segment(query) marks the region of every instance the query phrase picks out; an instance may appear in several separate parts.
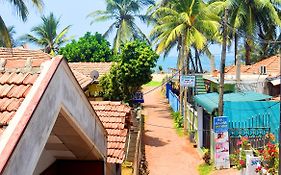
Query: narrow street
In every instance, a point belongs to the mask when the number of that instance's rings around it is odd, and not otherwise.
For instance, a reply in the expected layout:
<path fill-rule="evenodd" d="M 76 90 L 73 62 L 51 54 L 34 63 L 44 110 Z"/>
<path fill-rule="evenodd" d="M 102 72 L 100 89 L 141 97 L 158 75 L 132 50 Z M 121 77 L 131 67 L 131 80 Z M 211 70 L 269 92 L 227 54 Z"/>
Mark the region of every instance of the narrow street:
<path fill-rule="evenodd" d="M 173 121 L 171 117 L 171 113 L 169 105 L 166 101 L 165 97 L 161 94 L 160 89 L 158 89 L 144 96 L 145 101 L 144 105 L 145 125 L 145 134 L 144 138 L 145 146 L 146 156 L 148 163 L 149 175 L 198 175 L 197 167 L 202 161 L 199 156 L 198 152 L 192 146 L 186 138 L 178 136 L 173 126 Z M 148 91 L 151 87 L 144 88 L 144 92 Z"/>

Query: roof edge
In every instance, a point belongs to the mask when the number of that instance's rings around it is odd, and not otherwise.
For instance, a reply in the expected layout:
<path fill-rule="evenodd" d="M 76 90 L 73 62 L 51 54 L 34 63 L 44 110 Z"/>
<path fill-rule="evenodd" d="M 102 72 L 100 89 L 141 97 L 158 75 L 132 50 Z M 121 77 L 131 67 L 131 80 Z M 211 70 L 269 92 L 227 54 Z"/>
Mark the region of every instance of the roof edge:
<path fill-rule="evenodd" d="M 11 122 L 11 127 L 8 126 L 3 136 L 6 138 L 1 138 L 1 141 L 5 141 L 2 147 L 0 144 L 0 152 L 1 156 L 0 163 L 0 175 L 4 169 L 18 143 L 28 124 L 32 116 L 32 115 L 40 101 L 53 76 L 56 71 L 62 60 L 62 56 L 57 56 L 48 61 L 44 62 L 44 67 L 41 73 L 28 94 L 17 111 L 14 117 Z"/>

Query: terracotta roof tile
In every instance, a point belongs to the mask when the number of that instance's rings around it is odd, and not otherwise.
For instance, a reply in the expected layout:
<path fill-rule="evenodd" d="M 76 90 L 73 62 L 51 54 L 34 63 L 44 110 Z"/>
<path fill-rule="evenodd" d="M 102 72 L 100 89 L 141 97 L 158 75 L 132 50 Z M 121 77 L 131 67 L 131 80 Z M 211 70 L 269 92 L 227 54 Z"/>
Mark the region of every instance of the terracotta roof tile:
<path fill-rule="evenodd" d="M 107 162 L 112 163 L 117 163 L 121 164 L 123 161 L 125 157 L 125 150 L 126 140 L 128 132 L 128 126 L 131 108 L 129 106 L 125 105 L 120 102 L 98 101 L 92 101 L 89 103 L 91 103 L 93 107 L 103 124 L 108 134 L 108 147 L 107 156 L 108 154 Z"/>
<path fill-rule="evenodd" d="M 78 82 L 82 88 L 83 89 L 85 88 L 93 81 L 92 78 L 86 76 L 78 72 L 79 71 L 72 70 L 73 73 Z"/>
<path fill-rule="evenodd" d="M 266 66 L 267 74 L 270 77 L 276 77 L 280 75 L 280 57 L 276 55 L 277 56 L 272 56 L 268 58 L 262 60 L 252 65 L 241 65 L 241 74 L 247 74 L 245 75 L 255 74 L 259 74 L 259 70 L 261 66 Z M 226 75 L 232 75 L 236 74 L 236 66 L 232 65 L 225 68 L 225 71 Z M 217 76 L 219 75 L 215 75 L 213 76 Z"/>
<path fill-rule="evenodd" d="M 40 73 L 40 64 L 52 58 L 48 55 L 41 51 L 36 50 L 18 49 L 14 49 L 0 48 L 0 61 L 6 60 L 2 71 L 0 71 L 0 135 L 3 133 L 7 125 L 9 125 L 10 120 L 12 119 L 16 112 L 27 95 L 29 91 L 37 79 Z M 32 65 L 36 70 L 31 69 L 30 73 L 29 71 L 22 69 L 18 68 L 24 68 L 26 63 L 30 57 Z"/>
<path fill-rule="evenodd" d="M 27 59 L 32 59 L 32 66 L 35 67 L 40 67 L 41 63 L 42 63 L 47 60 L 51 59 L 51 56 L 45 53 L 40 50 L 33 50 L 18 48 L 8 49 L 10 48 L 1 48 L 0 46 L 0 59 L 5 59 L 6 61 L 5 68 L 8 69 L 13 69 L 24 68 Z"/>
<path fill-rule="evenodd" d="M 114 64 L 111 62 L 70 62 L 69 65 L 71 69 L 80 73 L 88 77 L 90 77 L 90 73 L 94 70 L 98 71 L 99 73 L 99 77 L 101 77 L 105 74 L 109 72 L 111 67 Z"/>

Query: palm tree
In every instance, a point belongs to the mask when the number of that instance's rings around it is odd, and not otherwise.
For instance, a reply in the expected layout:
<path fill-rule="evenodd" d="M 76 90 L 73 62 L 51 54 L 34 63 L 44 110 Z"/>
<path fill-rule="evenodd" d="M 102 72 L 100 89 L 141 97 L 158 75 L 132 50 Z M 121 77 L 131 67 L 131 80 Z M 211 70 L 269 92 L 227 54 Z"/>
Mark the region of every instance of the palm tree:
<path fill-rule="evenodd" d="M 245 61 L 246 65 L 251 64 L 251 50 L 253 49 L 254 43 L 255 38 L 261 39 L 260 36 L 265 34 L 269 28 L 268 26 L 273 24 L 281 27 L 281 21 L 278 14 L 280 5 L 281 5 L 279 0 L 251 0 L 253 1 L 245 0 L 226 0 L 227 7 L 229 10 L 229 23 L 231 26 L 231 31 L 233 32 L 233 36 L 235 36 L 235 43 L 237 49 L 237 40 L 238 40 L 237 36 L 238 34 L 244 38 L 245 56 Z"/>
<path fill-rule="evenodd" d="M 25 0 L 18 0 L 14 1 L 10 0 L 11 1 L 8 1 L 16 10 L 19 17 L 24 21 L 28 20 L 27 19 L 28 13 L 28 9 L 26 5 L 27 1 Z M 9 29 L 7 28 L 5 23 L 2 17 L 0 15 L 0 37 L 2 42 L 3 40 L 4 46 L 8 47 L 12 47 L 12 43 L 11 39 L 9 35 Z M 42 10 L 43 6 L 43 1 L 41 0 L 31 0 L 32 4 L 36 6 L 39 10 Z"/>
<path fill-rule="evenodd" d="M 145 15 L 141 15 L 140 12 L 143 7 L 152 4 L 154 4 L 154 0 L 106 0 L 107 5 L 106 10 L 98 10 L 93 12 L 88 15 L 88 17 L 92 17 L 94 19 L 91 24 L 96 21 L 100 21 L 115 20 L 104 34 L 106 38 L 116 28 L 116 33 L 114 38 L 113 47 L 115 53 L 119 51 L 120 46 L 129 40 L 133 39 L 137 39 L 144 40 L 149 43 L 149 41 L 146 36 L 142 31 L 136 24 L 135 22 L 137 18 L 145 21 L 146 17 Z"/>
<path fill-rule="evenodd" d="M 152 12 L 152 17 L 155 21 L 155 26 L 151 32 L 151 36 L 157 45 L 156 46 L 156 51 L 160 54 L 162 53 L 167 54 L 175 45 L 179 51 L 179 68 L 182 72 L 184 69 L 185 74 L 189 74 L 189 56 L 191 47 L 194 47 L 199 50 L 203 49 L 209 39 L 217 38 L 217 35 L 219 35 L 219 18 L 217 14 L 213 13 L 213 9 L 202 0 L 171 0 L 173 1 L 166 2 L 164 6 L 157 7 L 153 13 Z M 185 100 L 187 97 L 187 90 L 185 90 Z M 182 96 L 180 96 L 180 101 L 182 101 Z"/>
<path fill-rule="evenodd" d="M 13 37 L 14 34 L 16 33 L 15 30 L 14 26 L 9 26 L 11 27 L 7 27 L 8 33 L 10 38 L 11 44 L 12 47 L 16 46 L 16 42 L 14 38 Z M 5 47 L 6 45 L 5 41 L 3 40 L 5 39 L 0 37 L 0 47 Z"/>
<path fill-rule="evenodd" d="M 51 12 L 49 16 L 41 16 L 42 22 L 40 25 L 34 27 L 30 30 L 36 35 L 28 34 L 24 35 L 22 38 L 23 40 L 34 43 L 40 46 L 41 46 L 45 47 L 43 48 L 44 52 L 54 55 L 57 54 L 58 51 L 61 45 L 65 43 L 70 40 L 70 38 L 66 38 L 66 35 L 69 30 L 71 26 L 69 25 L 62 30 L 61 32 L 57 33 L 57 32 L 59 25 L 59 19 L 55 18 L 54 14 L 52 13 Z"/>

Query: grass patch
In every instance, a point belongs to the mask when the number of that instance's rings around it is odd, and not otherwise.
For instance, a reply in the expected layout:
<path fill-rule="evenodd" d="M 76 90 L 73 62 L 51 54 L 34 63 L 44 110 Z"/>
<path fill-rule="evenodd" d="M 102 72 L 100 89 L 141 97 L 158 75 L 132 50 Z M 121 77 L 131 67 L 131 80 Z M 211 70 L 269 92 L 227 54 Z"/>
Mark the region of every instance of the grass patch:
<path fill-rule="evenodd" d="M 154 87 L 163 85 L 162 84 L 162 82 L 155 81 L 151 81 L 148 83 L 144 85 L 147 86 L 153 86 Z"/>
<path fill-rule="evenodd" d="M 200 175 L 210 175 L 213 170 L 213 165 L 211 165 L 213 164 L 209 165 L 205 163 L 201 164 L 197 167 L 197 168 Z"/>

